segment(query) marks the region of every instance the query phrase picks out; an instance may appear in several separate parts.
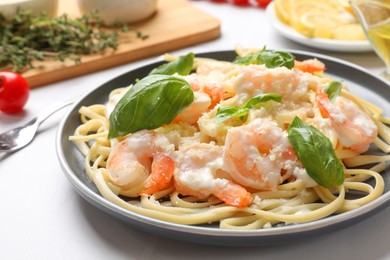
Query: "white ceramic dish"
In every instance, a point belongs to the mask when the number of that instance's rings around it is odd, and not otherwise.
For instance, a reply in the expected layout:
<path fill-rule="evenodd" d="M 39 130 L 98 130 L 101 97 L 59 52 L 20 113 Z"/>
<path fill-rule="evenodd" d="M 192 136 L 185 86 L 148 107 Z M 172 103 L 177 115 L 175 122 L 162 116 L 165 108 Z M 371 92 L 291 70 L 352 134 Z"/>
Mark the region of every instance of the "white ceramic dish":
<path fill-rule="evenodd" d="M 274 10 L 274 4 L 270 3 L 266 10 L 267 18 L 275 30 L 279 33 L 286 38 L 301 44 L 318 49 L 337 52 L 346 52 L 350 53 L 365 52 L 369 52 L 373 51 L 373 50 L 368 40 L 366 41 L 343 41 L 327 39 L 315 38 L 310 38 L 303 35 L 299 33 L 290 27 L 284 24 L 277 16 Z"/>
<path fill-rule="evenodd" d="M 156 10 L 157 6 L 157 0 L 96 0 L 78 0 L 78 4 L 80 9 L 83 13 L 88 13 L 97 8 L 101 17 L 108 23 L 120 22 L 129 23 L 136 22 L 147 18 L 153 14 Z"/>
<path fill-rule="evenodd" d="M 16 13 L 18 9 L 27 9 L 31 10 L 33 14 L 39 14 L 43 12 L 44 12 L 50 16 L 55 16 L 57 12 L 57 8 L 58 0 L 0 0 L 0 12 L 8 19 L 12 18 Z"/>
<path fill-rule="evenodd" d="M 81 196 L 93 205 L 105 212 L 141 230 L 166 237 L 198 243 L 231 246 L 265 245 L 286 243 L 319 235 L 344 228 L 363 220 L 390 205 L 390 167 L 382 173 L 385 181 L 385 193 L 377 199 L 357 209 L 351 211 L 312 222 L 258 230 L 226 230 L 220 229 L 214 225 L 191 226 L 170 223 L 143 216 L 124 209 L 108 201 L 101 196 L 96 187 L 88 178 L 84 170 L 84 156 L 80 153 L 72 142 L 68 140 L 80 123 L 78 111 L 80 106 L 86 106 L 98 103 L 102 104 L 106 102 L 109 93 L 112 89 L 126 86 L 145 76 L 154 68 L 163 62 L 158 62 L 130 71 L 107 82 L 92 91 L 76 102 L 62 121 L 57 134 L 56 146 L 59 162 L 67 178 Z M 390 109 L 390 85 L 380 78 L 372 75 L 362 68 L 347 62 L 327 56 L 313 53 L 298 51 L 290 51 L 300 60 L 312 58 L 318 58 L 326 64 L 327 68 L 326 73 L 336 79 L 344 81 L 350 88 L 352 92 L 357 93 L 369 101 L 374 103 L 385 111 L 388 117 Z M 195 55 L 199 57 L 207 57 L 222 60 L 232 61 L 236 56 L 235 51 L 221 51 Z"/>

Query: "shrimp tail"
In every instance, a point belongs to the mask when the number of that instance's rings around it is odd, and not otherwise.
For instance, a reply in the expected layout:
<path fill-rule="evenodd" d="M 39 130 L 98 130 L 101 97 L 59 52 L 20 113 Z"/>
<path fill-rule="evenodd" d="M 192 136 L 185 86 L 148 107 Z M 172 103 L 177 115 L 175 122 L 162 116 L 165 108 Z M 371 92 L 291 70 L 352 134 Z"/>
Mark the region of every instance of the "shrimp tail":
<path fill-rule="evenodd" d="M 139 195 L 151 195 L 168 187 L 171 185 L 172 181 L 173 174 L 175 166 L 174 161 L 168 156 L 162 153 L 158 153 L 153 157 L 153 161 L 151 167 L 151 173 L 146 181 L 145 186 L 147 188 L 140 192 L 139 191 Z"/>
<path fill-rule="evenodd" d="M 203 89 L 203 92 L 207 94 L 210 97 L 211 101 L 210 109 L 214 108 L 222 99 L 223 101 L 223 90 L 221 86 L 217 85 L 205 85 Z"/>
<path fill-rule="evenodd" d="M 251 193 L 249 193 L 246 189 L 241 186 L 229 181 L 225 188 L 216 188 L 213 192 L 214 195 L 218 198 L 226 203 L 227 205 L 241 208 L 244 207 L 248 207 L 252 202 L 252 198 Z"/>
<path fill-rule="evenodd" d="M 315 99 L 318 106 L 319 110 L 320 113 L 323 118 L 331 118 L 331 116 L 328 107 L 327 109 L 327 105 L 329 101 L 328 94 L 324 93 L 320 87 L 318 86 L 317 86 Z"/>

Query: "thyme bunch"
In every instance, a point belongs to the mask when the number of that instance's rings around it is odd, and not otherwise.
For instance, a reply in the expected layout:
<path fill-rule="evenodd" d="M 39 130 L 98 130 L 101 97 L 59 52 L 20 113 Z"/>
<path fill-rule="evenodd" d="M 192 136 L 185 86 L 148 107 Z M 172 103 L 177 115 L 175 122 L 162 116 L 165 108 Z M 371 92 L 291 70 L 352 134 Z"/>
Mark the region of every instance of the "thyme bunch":
<path fill-rule="evenodd" d="M 118 32 L 132 29 L 131 27 L 121 24 L 116 24 L 106 25 L 99 15 L 98 11 L 94 11 L 79 18 L 73 19 L 69 18 L 66 14 L 53 18 L 44 13 L 37 15 L 32 15 L 30 11 L 26 10 L 19 10 L 13 18 L 7 21 L 0 12 L 0 70 L 8 69 L 19 73 L 34 67 L 32 61 L 55 60 L 64 61 L 68 59 L 72 60 L 77 63 L 81 63 L 81 55 L 102 53 L 107 49 L 117 49 L 119 36 Z M 136 30 L 135 36 L 142 39 L 148 38 L 147 36 Z M 114 28 L 119 30 L 111 30 Z"/>

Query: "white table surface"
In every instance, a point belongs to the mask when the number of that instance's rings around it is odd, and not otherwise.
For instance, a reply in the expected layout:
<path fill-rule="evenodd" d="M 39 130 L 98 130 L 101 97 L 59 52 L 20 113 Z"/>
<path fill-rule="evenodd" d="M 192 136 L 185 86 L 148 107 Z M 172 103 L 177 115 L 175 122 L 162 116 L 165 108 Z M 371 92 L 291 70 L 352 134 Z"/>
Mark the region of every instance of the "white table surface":
<path fill-rule="evenodd" d="M 18 152 L 0 159 L 0 259 L 269 259 L 369 259 L 390 259 L 390 207 L 364 221 L 344 229 L 290 244 L 261 247 L 220 247 L 189 243 L 165 238 L 134 229 L 92 206 L 77 194 L 65 177 L 57 160 L 55 149 L 55 139 L 58 125 L 66 110 L 65 108 L 44 122 L 37 137 L 29 146 Z M 206 1 L 194 1 L 193 4 L 220 19 L 222 23 L 222 36 L 215 40 L 173 52 L 177 54 L 184 54 L 190 51 L 200 52 L 231 49 L 237 44 L 247 47 L 261 47 L 265 45 L 271 49 L 285 48 L 317 52 L 344 59 L 364 67 L 377 75 L 383 68 L 383 64 L 374 53 L 340 54 L 308 48 L 285 39 L 274 31 L 266 19 L 264 10 L 256 8 L 241 8 L 226 4 L 217 4 Z M 127 71 L 159 59 L 159 56 L 147 59 L 34 89 L 33 89 L 23 114 L 11 116 L 0 113 L 0 132 L 18 126 L 27 121 L 50 103 L 88 92 L 108 80 Z"/>

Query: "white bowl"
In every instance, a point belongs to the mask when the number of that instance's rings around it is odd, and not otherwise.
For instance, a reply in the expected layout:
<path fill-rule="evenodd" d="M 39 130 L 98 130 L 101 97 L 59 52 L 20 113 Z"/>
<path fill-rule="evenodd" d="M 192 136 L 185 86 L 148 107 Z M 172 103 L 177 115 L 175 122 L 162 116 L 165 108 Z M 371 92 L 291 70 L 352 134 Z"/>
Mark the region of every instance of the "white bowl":
<path fill-rule="evenodd" d="M 1 0 L 0 3 L 0 12 L 4 15 L 6 19 L 11 19 L 16 13 L 18 9 L 24 10 L 28 9 L 32 11 L 32 14 L 39 14 L 43 12 L 50 16 L 55 16 L 57 12 L 57 8 L 58 0 Z"/>
<path fill-rule="evenodd" d="M 153 14 L 156 10 L 157 0 L 78 0 L 78 4 L 81 12 L 86 13 L 90 12 L 95 9 L 99 10 L 100 17 L 102 17 L 106 23 L 111 23 L 119 21 L 121 22 L 128 23 L 139 21 L 145 19 Z"/>

